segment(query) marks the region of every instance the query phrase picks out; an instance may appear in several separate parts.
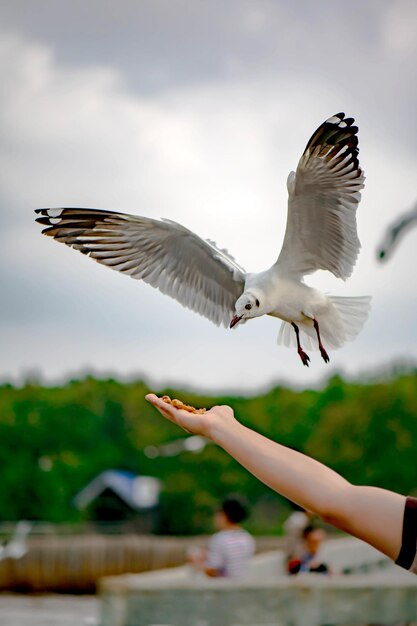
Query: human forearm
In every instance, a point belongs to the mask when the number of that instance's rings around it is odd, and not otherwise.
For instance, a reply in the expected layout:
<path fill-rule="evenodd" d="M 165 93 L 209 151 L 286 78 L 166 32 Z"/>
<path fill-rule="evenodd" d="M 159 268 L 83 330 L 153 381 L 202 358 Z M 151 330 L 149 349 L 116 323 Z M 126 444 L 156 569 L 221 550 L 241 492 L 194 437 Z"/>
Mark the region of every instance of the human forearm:
<path fill-rule="evenodd" d="M 219 445 L 260 480 L 279 493 L 308 510 L 312 511 L 331 524 L 369 543 L 395 560 L 400 548 L 403 510 L 405 501 L 404 496 L 379 488 L 367 486 L 354 486 L 331 469 L 317 461 L 300 453 L 272 441 L 236 422 L 215 423 L 210 433 L 212 440 Z"/>
<path fill-rule="evenodd" d="M 324 517 L 330 514 L 332 499 L 339 498 L 344 488 L 350 484 L 337 473 L 317 461 L 298 452 L 274 442 L 244 426 L 237 421 L 231 422 L 215 422 L 209 434 L 211 439 L 224 449 L 249 471 L 259 479 L 274 490 L 303 507 Z"/>
<path fill-rule="evenodd" d="M 171 404 L 166 404 L 154 394 L 149 394 L 147 398 L 164 416 L 189 432 L 207 437 L 223 448 L 241 464 L 263 482 L 289 499 L 322 516 L 327 516 L 330 504 L 337 498 L 342 497 L 343 487 L 350 485 L 342 477 L 320 463 L 300 453 L 274 442 L 244 426 L 235 419 L 232 409 L 227 406 L 216 406 L 204 414 L 192 414 L 176 409 Z"/>
<path fill-rule="evenodd" d="M 401 543 L 402 522 L 405 502 L 405 497 L 393 492 L 371 486 L 354 486 L 332 470 L 319 462 L 291 449 L 274 442 L 243 426 L 236 420 L 230 407 L 226 406 L 217 406 L 203 414 L 194 415 L 167 405 L 153 394 L 148 394 L 147 399 L 168 419 L 189 432 L 207 437 L 223 448 L 243 466 L 260 480 L 276 491 L 339 528 L 367 542 L 394 559 L 398 554 Z"/>

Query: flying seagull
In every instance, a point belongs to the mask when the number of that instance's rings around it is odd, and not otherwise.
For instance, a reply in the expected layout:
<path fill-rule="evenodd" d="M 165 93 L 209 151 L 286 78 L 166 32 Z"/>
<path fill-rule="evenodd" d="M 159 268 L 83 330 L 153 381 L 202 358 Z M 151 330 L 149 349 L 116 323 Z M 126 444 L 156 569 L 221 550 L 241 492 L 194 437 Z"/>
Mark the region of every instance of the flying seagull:
<path fill-rule="evenodd" d="M 397 246 L 399 242 L 408 231 L 413 227 L 417 225 L 417 203 L 413 208 L 400 216 L 396 221 L 387 228 L 386 233 L 377 250 L 377 259 L 382 262 L 388 260 Z"/>
<path fill-rule="evenodd" d="M 294 344 L 304 365 L 308 366 L 310 358 L 303 348 L 319 349 L 325 363 L 330 360 L 326 349 L 337 349 L 357 335 L 367 318 L 370 306 L 370 297 L 337 297 L 324 294 L 306 285 L 302 277 L 320 269 L 329 271 L 345 281 L 352 273 L 360 248 L 356 225 L 356 212 L 364 182 L 364 176 L 358 161 L 358 129 L 353 120 L 339 112 L 321 124 L 307 144 L 296 171 L 290 173 L 287 182 L 289 196 L 287 222 L 283 245 L 276 262 L 268 270 L 258 273 L 247 273 L 226 250 L 218 247 L 213 241 L 202 239 L 182 225 L 167 219 L 158 220 L 134 215 L 95 209 L 73 208 L 52 208 L 38 209 L 38 222 L 45 226 L 43 233 L 80 251 L 102 264 L 146 282 L 217 325 L 234 327 L 250 319 L 267 314 L 283 320 L 277 342 L 287 346 Z"/>

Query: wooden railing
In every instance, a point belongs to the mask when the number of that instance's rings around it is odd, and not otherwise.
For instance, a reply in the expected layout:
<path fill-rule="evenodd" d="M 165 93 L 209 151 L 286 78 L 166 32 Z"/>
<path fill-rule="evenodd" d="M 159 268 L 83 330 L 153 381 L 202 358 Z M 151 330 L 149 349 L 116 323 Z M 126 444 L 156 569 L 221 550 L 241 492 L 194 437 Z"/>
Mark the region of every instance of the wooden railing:
<path fill-rule="evenodd" d="M 129 572 L 136 573 L 177 566 L 185 563 L 187 549 L 192 546 L 204 546 L 207 541 L 206 537 L 189 538 L 130 535 L 67 535 L 48 534 L 46 531 L 38 536 L 29 536 L 27 543 L 28 552 L 19 560 L 8 559 L 0 560 L 0 590 L 9 590 L 71 592 L 94 592 L 98 581 L 101 577 L 117 575 Z M 279 546 L 283 540 L 277 537 L 259 537 L 257 541 L 257 551 L 264 551 Z"/>

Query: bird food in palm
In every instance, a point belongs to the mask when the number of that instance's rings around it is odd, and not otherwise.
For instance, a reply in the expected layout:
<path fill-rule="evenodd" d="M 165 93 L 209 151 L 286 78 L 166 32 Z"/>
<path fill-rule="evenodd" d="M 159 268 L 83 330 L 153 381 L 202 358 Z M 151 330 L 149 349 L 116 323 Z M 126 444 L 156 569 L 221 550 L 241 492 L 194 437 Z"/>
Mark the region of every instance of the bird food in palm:
<path fill-rule="evenodd" d="M 200 408 L 198 409 L 190 405 L 185 404 L 178 399 L 171 399 L 169 395 L 165 395 L 161 398 L 166 404 L 171 404 L 174 408 L 187 411 L 191 413 L 200 414 L 204 414 L 207 410 L 204 408 Z"/>

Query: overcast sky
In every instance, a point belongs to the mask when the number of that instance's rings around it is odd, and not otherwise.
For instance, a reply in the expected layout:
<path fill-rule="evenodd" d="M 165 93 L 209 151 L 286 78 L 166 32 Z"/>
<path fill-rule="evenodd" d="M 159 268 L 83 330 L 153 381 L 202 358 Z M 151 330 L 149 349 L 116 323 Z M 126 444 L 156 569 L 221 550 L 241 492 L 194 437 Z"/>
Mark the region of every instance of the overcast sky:
<path fill-rule="evenodd" d="M 128 376 L 143 375 L 156 386 L 169 382 L 210 390 L 233 389 L 252 391 L 280 380 L 298 386 L 316 385 L 335 370 L 359 376 L 366 371 L 417 357 L 417 294 L 415 272 L 417 265 L 417 232 L 409 233 L 388 264 L 378 264 L 374 253 L 387 225 L 414 204 L 417 196 L 417 4 L 414 0 L 324 1 L 223 0 L 75 1 L 17 1 L 0 3 L 0 295 L 0 380 L 19 380 L 36 372 L 50 382 L 87 371 Z M 264 316 L 233 331 L 218 328 L 147 285 L 106 269 L 72 250 L 40 235 L 32 209 L 51 206 L 97 207 L 174 220 L 227 248 L 249 272 L 265 269 L 276 260 L 282 241 L 286 216 L 286 177 L 295 167 L 309 137 L 323 120 L 340 110 L 355 118 L 359 126 L 360 160 L 368 179 L 357 214 L 362 251 L 352 277 L 345 283 L 324 272 L 309 277 L 307 283 L 338 295 L 373 295 L 373 308 L 366 326 L 354 342 L 331 354 L 329 366 L 314 352 L 310 369 L 303 367 L 296 351 L 275 345 L 281 322 Z"/>

